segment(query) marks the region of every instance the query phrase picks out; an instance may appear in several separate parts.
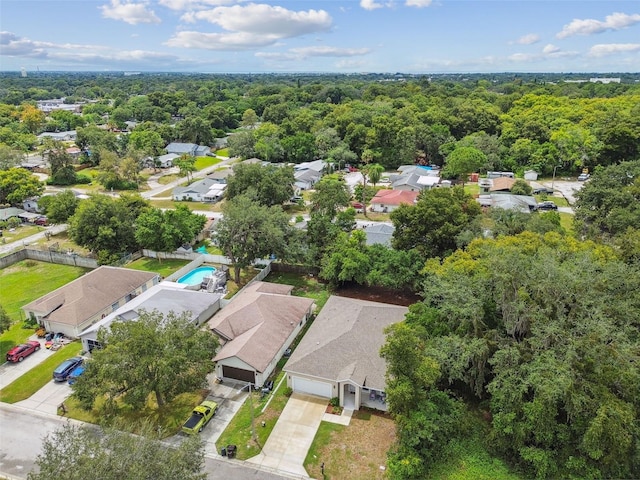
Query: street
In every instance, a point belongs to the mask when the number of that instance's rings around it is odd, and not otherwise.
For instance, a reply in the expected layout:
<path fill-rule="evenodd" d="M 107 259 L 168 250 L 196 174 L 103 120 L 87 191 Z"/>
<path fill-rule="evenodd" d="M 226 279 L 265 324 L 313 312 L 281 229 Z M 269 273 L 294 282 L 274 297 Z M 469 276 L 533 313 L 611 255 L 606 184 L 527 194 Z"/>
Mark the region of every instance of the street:
<path fill-rule="evenodd" d="M 36 458 L 41 452 L 44 438 L 65 422 L 78 422 L 54 415 L 31 411 L 14 405 L 0 403 L 0 423 L 2 427 L 0 434 L 0 477 L 4 477 L 10 480 L 19 480 L 26 479 L 28 473 L 34 468 Z M 207 479 L 218 480 L 226 480 L 230 479 L 239 480 L 280 480 L 284 478 L 301 478 L 282 476 L 276 473 L 255 468 L 255 465 L 214 455 L 206 455 L 204 470 L 207 474 Z"/>

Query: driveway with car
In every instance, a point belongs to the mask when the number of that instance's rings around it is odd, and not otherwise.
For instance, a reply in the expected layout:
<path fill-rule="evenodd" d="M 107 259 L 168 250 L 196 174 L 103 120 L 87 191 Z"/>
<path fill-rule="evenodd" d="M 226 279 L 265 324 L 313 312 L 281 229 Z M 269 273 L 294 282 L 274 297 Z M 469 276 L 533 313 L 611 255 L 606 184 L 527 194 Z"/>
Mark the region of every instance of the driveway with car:
<path fill-rule="evenodd" d="M 303 465 L 305 459 L 327 407 L 328 403 L 327 399 L 304 394 L 294 393 L 288 401 L 260 454 L 247 460 L 247 462 L 290 474 L 309 477 Z"/>
<path fill-rule="evenodd" d="M 14 381 L 25 373 L 38 365 L 42 362 L 46 360 L 49 356 L 54 354 L 54 352 L 41 347 L 39 350 L 24 358 L 23 362 L 13 363 L 8 362 L 0 365 L 0 389 L 5 387 Z M 32 335 L 31 339 L 35 339 L 36 337 Z M 44 342 L 40 343 L 43 347 Z"/>

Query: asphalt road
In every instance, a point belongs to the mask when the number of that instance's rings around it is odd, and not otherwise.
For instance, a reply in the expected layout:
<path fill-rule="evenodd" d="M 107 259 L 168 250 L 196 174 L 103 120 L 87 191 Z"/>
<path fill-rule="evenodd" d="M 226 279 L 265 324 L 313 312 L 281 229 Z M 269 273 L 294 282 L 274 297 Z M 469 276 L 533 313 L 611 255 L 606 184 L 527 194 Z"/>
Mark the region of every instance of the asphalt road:
<path fill-rule="evenodd" d="M 0 403 L 0 470 L 0 476 L 10 480 L 23 480 L 35 466 L 35 460 L 42 450 L 43 439 L 57 428 L 66 422 L 77 422 L 57 416 L 32 411 L 12 405 Z M 285 478 L 302 478 L 298 477 L 284 476 L 262 469 L 256 469 L 254 465 L 239 461 L 216 456 L 206 456 L 205 461 L 205 470 L 208 479 L 217 480 L 281 480 Z"/>

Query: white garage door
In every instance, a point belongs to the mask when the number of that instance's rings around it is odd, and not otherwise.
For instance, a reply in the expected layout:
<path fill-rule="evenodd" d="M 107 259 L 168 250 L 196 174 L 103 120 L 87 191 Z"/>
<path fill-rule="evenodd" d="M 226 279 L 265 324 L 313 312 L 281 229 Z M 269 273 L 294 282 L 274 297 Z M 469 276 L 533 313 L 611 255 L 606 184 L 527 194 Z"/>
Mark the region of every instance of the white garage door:
<path fill-rule="evenodd" d="M 306 393 L 323 397 L 330 398 L 332 397 L 332 388 L 331 384 L 324 382 L 316 381 L 297 377 L 293 377 L 293 389 L 295 392 Z"/>

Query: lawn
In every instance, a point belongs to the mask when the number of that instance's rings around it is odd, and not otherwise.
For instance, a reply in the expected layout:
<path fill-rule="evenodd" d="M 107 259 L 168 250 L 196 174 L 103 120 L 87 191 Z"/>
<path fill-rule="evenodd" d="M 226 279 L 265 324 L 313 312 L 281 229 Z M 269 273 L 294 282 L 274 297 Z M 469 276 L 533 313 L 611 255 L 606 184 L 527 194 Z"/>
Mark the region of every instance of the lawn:
<path fill-rule="evenodd" d="M 49 356 L 46 360 L 30 370 L 26 373 L 4 388 L 0 390 L 0 401 L 7 403 L 14 403 L 28 398 L 48 383 L 52 381 L 52 373 L 55 368 L 65 360 L 79 354 L 82 349 L 82 344 L 78 340 L 62 347 L 61 349 Z"/>
<path fill-rule="evenodd" d="M 178 202 L 171 200 L 158 200 L 151 198 L 149 203 L 153 206 L 157 208 L 173 209 L 180 204 L 185 205 L 191 210 L 219 212 L 221 211 L 221 207 L 222 201 L 214 204 L 209 203 L 193 202 L 186 201 L 182 202 Z"/>
<path fill-rule="evenodd" d="M 197 157 L 196 160 L 194 167 L 199 171 L 205 168 L 210 167 L 217 164 L 221 162 L 221 159 L 213 157 L 205 156 L 201 157 Z"/>
<path fill-rule="evenodd" d="M 324 462 L 324 479 L 337 479 L 348 478 L 352 480 L 359 480 L 382 479 L 386 478 L 385 469 L 387 452 L 394 443 L 396 436 L 396 428 L 391 416 L 369 410 L 355 411 L 349 426 L 338 425 L 322 421 L 303 465 L 312 478 L 323 478 L 320 465 Z"/>
<path fill-rule="evenodd" d="M 565 229 L 567 235 L 571 236 L 574 232 L 573 228 L 574 222 L 574 214 L 560 212 L 559 214 L 560 218 L 560 222 L 561 226 Z"/>
<path fill-rule="evenodd" d="M 182 177 L 178 174 L 168 174 L 162 176 L 158 178 L 157 182 L 162 185 L 166 185 Z M 169 192 L 167 195 L 170 195 L 170 192 L 174 189 L 170 189 L 166 191 Z"/>
<path fill-rule="evenodd" d="M 87 271 L 87 269 L 30 260 L 24 260 L 0 270 L 0 303 L 13 321 L 15 322 L 9 330 L 0 335 L 0 358 L 4 358 L 8 350 L 16 344 L 24 342 L 33 333 L 34 329 L 22 329 L 21 307 L 42 296 L 62 286 L 79 277 Z"/>
<path fill-rule="evenodd" d="M 44 230 L 44 227 L 33 225 L 22 225 L 18 227 L 11 229 L 6 229 L 2 230 L 2 243 L 9 243 L 18 241 L 30 236 L 38 233 Z"/>
<path fill-rule="evenodd" d="M 316 276 L 293 273 L 275 272 L 271 272 L 264 280 L 270 282 L 295 286 L 291 294 L 306 297 L 314 299 L 318 311 L 322 308 L 331 294 L 326 284 L 320 282 Z"/>
<path fill-rule="evenodd" d="M 125 266 L 126 268 L 139 270 L 158 273 L 164 278 L 170 275 L 188 263 L 188 260 L 174 259 L 164 259 L 161 261 L 152 258 L 144 257 L 130 263 Z"/>
<path fill-rule="evenodd" d="M 285 395 L 286 380 L 270 394 L 262 398 L 261 393 L 254 391 L 240 408 L 220 437 L 217 442 L 218 451 L 224 446 L 231 444 L 237 445 L 237 458 L 243 460 L 257 455 L 267 440 L 287 402 L 289 397 Z M 276 386 L 284 376 L 284 372 L 280 372 L 274 381 Z M 255 441 L 251 435 L 252 427 L 255 433 Z M 268 401 L 269 405 L 264 408 Z"/>
<path fill-rule="evenodd" d="M 80 246 L 70 239 L 67 231 L 63 231 L 55 235 L 51 235 L 48 240 L 44 238 L 34 243 L 34 245 L 38 245 L 54 251 L 65 252 L 72 251 L 80 255 L 85 256 L 89 255 L 89 250 Z"/>
<path fill-rule="evenodd" d="M 224 157 L 229 157 L 229 152 L 228 148 L 225 148 L 217 150 L 215 152 L 216 155 Z"/>
<path fill-rule="evenodd" d="M 160 434 L 161 439 L 174 435 L 179 432 L 183 423 L 189 416 L 194 407 L 202 402 L 206 396 L 207 390 L 181 394 L 159 409 L 153 393 L 149 395 L 146 406 L 140 410 L 135 410 L 119 401 L 120 410 L 110 419 L 117 425 L 123 425 L 129 431 L 136 433 L 143 424 L 149 424 L 154 426 Z M 99 401 L 96 402 L 96 408 L 88 411 L 81 408 L 77 399 L 72 395 L 65 402 L 66 416 L 80 421 L 97 424 L 102 423 L 104 416 L 99 409 Z"/>

